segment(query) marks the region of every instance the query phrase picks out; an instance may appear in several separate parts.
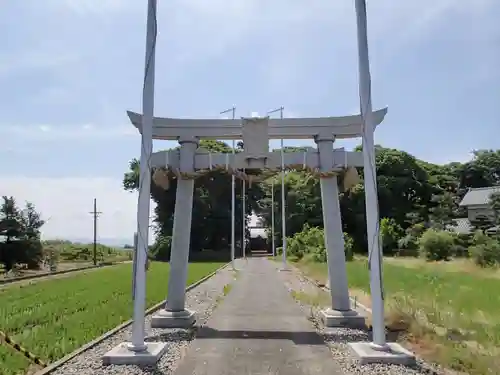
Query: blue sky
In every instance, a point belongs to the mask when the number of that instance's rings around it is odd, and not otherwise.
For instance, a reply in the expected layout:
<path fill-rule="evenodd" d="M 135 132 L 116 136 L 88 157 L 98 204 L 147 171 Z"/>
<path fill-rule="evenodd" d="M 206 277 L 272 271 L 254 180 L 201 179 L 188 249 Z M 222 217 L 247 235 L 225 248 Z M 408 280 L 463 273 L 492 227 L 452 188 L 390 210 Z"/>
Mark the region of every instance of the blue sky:
<path fill-rule="evenodd" d="M 140 112 L 144 59 L 146 1 L 128 0 L 12 0 L 3 2 L 0 18 L 0 34 L 4 36 L 0 57 L 0 137 L 4 140 L 0 149 L 0 192 L 34 202 L 49 220 L 44 229 L 44 237 L 90 238 L 92 227 L 90 214 L 93 196 L 97 197 L 102 214 L 98 234 L 103 238 L 130 239 L 135 228 L 136 195 L 122 192 L 121 181 L 129 160 L 139 155 L 140 139 L 126 117 L 126 109 Z M 155 115 L 174 117 L 217 117 L 219 112 L 233 105 L 237 105 L 237 117 L 265 111 L 284 105 L 286 116 L 314 116 L 345 115 L 359 112 L 354 1 L 298 0 L 170 0 L 162 0 L 158 6 L 159 35 L 157 49 L 156 92 Z M 439 163 L 468 160 L 473 149 L 500 148 L 499 119 L 495 108 L 500 101 L 500 2 L 496 0 L 380 0 L 368 2 L 369 37 L 374 108 L 389 106 L 387 118 L 376 132 L 376 142 L 388 147 L 400 148 L 428 161 Z M 357 144 L 356 140 L 339 144 L 350 147 Z M 302 143 L 287 141 L 286 146 Z M 166 145 L 157 143 L 155 149 Z"/>

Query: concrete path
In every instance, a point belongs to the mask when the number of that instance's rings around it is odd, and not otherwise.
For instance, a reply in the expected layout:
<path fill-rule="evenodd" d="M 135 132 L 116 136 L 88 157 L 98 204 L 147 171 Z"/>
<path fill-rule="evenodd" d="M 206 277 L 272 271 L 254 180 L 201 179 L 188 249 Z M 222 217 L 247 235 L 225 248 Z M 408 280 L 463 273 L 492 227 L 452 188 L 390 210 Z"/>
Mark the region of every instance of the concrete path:
<path fill-rule="evenodd" d="M 174 375 L 259 375 L 280 374 L 284 375 L 327 374 L 332 375 L 341 373 L 334 361 L 330 351 L 316 331 L 304 312 L 293 299 L 281 279 L 275 266 L 268 259 L 248 259 L 247 266 L 241 271 L 231 290 L 214 312 L 205 326 L 200 329 L 196 338 L 192 343 L 185 357 L 175 372 Z"/>

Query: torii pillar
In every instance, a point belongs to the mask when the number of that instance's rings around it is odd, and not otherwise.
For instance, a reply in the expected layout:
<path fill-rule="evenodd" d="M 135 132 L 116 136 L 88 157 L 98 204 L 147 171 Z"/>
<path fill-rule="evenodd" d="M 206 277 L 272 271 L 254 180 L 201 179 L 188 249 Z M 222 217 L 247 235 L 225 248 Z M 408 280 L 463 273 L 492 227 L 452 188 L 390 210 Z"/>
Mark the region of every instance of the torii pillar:
<path fill-rule="evenodd" d="M 194 176 L 188 176 L 194 172 L 194 156 L 199 144 L 196 138 L 178 140 L 180 144 L 180 171 L 182 175 L 179 175 L 177 183 L 172 240 L 171 246 L 170 265 L 167 300 L 164 308 L 152 316 L 151 325 L 154 328 L 184 328 L 192 326 L 195 321 L 195 312 L 185 308 L 185 302 L 190 243 L 192 216 L 194 185 Z"/>
<path fill-rule="evenodd" d="M 331 298 L 331 307 L 321 312 L 321 317 L 326 327 L 352 326 L 363 326 L 366 318 L 351 308 L 347 279 L 343 232 L 339 200 L 338 180 L 337 175 L 328 173 L 333 169 L 334 161 L 333 144 L 335 139 L 332 134 L 320 134 L 314 138 L 319 152 L 319 170 L 325 175 L 320 177 L 321 196 L 324 227 L 324 236 L 325 246 L 327 253 L 327 260 L 328 274 Z"/>

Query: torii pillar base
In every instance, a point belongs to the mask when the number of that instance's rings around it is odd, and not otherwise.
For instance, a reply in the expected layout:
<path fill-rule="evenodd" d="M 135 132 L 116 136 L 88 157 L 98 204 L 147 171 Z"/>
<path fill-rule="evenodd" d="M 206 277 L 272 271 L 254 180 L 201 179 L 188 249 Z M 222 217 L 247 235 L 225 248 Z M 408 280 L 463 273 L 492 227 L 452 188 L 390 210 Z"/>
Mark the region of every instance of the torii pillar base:
<path fill-rule="evenodd" d="M 167 343 L 163 342 L 146 342 L 144 350 L 137 351 L 131 349 L 131 343 L 127 342 L 123 342 L 112 349 L 102 357 L 103 365 L 127 365 L 150 366 L 155 365 L 167 349 Z"/>
<path fill-rule="evenodd" d="M 391 364 L 407 366 L 414 366 L 416 363 L 416 358 L 412 353 L 397 343 L 392 342 L 387 344 L 381 348 L 369 342 L 358 342 L 356 343 L 349 343 L 348 346 L 359 361 L 360 365 L 371 364 Z"/>
<path fill-rule="evenodd" d="M 180 311 L 170 311 L 163 309 L 157 313 L 152 316 L 151 321 L 151 328 L 188 328 L 194 325 L 196 321 L 196 312 L 187 309 Z"/>
<path fill-rule="evenodd" d="M 358 328 L 362 328 L 366 327 L 365 316 L 361 314 L 355 310 L 349 310 L 345 311 L 335 310 L 330 308 L 320 311 L 320 317 L 325 327 L 343 327 Z"/>

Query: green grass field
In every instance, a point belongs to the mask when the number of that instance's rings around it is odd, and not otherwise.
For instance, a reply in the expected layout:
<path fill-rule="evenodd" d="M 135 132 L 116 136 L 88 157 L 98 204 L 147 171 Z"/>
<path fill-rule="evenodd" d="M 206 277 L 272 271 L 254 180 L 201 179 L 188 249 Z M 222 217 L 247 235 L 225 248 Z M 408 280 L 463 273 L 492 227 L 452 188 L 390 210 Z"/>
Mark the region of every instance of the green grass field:
<path fill-rule="evenodd" d="M 0 366 L 2 375 L 20 375 L 25 373 L 30 366 L 29 360 L 21 354 L 13 350 L 2 343 L 0 343 Z"/>
<path fill-rule="evenodd" d="M 427 264 L 417 261 L 411 266 L 388 262 L 384 266 L 384 284 L 386 295 L 386 313 L 389 325 L 391 319 L 403 319 L 414 322 L 410 333 L 420 340 L 420 345 L 424 344 L 423 339 L 429 346 L 431 359 L 455 369 L 475 374 L 488 374 L 488 368 L 499 368 L 498 358 L 500 358 L 500 297 L 500 279 L 495 274 L 478 269 L 466 271 L 454 270 L 450 262 L 442 267 L 435 264 Z M 366 260 L 356 260 L 347 264 L 348 279 L 351 290 L 355 293 L 360 291 L 369 294 L 369 274 Z M 327 276 L 326 264 L 310 263 L 306 264 L 298 263 L 299 268 L 320 281 L 325 281 Z M 431 326 L 437 333 L 433 334 L 428 330 Z M 362 302 L 370 300 L 366 298 Z"/>
<path fill-rule="evenodd" d="M 53 362 L 132 317 L 131 285 L 132 264 L 124 264 L 80 274 L 62 279 L 42 281 L 31 285 L 12 286 L 0 290 L 0 328 L 17 342 L 47 362 Z M 169 269 L 168 263 L 152 263 L 147 275 L 147 306 L 151 306 L 166 298 Z M 12 349 L 0 344 L 0 355 L 3 370 L 8 374 L 23 374 L 29 364 Z M 222 265 L 221 263 L 193 263 L 189 265 L 188 285 L 208 275 Z"/>

